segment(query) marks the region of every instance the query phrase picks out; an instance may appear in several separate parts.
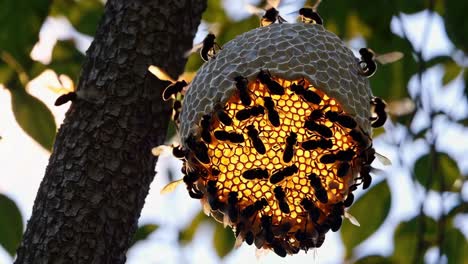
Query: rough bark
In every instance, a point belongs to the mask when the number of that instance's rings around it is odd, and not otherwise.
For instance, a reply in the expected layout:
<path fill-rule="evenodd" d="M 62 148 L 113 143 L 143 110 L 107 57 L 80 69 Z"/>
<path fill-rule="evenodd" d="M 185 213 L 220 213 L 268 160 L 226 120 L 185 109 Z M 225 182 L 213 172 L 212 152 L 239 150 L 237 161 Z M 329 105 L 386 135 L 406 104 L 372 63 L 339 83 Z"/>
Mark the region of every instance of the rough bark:
<path fill-rule="evenodd" d="M 57 135 L 54 149 L 36 198 L 32 215 L 17 254 L 16 263 L 125 263 L 125 255 L 137 226 L 137 222 L 151 183 L 155 174 L 154 170 L 157 159 L 151 155 L 151 148 L 164 142 L 170 113 L 170 103 L 162 103 L 161 90 L 167 83 L 159 80 L 148 73 L 147 69 L 150 64 L 161 66 L 175 77 L 182 72 L 185 61 L 182 54 L 190 48 L 206 4 L 206 0 L 180 0 L 176 1 L 150 0 L 109 0 L 83 67 L 78 87 L 80 97 L 72 105 Z"/>

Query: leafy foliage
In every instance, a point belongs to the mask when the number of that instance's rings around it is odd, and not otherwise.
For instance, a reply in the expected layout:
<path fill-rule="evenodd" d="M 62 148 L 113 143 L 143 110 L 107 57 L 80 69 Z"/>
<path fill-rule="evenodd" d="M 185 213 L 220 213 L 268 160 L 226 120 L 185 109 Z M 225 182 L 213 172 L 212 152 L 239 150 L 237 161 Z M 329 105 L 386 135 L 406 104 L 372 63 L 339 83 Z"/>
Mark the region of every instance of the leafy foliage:
<path fill-rule="evenodd" d="M 15 256 L 15 251 L 21 240 L 23 229 L 23 223 L 21 214 L 18 208 L 15 203 L 11 199 L 4 195 L 0 193 L 0 215 L 3 217 L 0 217 L 0 243 L 11 256 Z"/>
<path fill-rule="evenodd" d="M 134 235 L 131 245 L 133 245 L 139 241 L 141 241 L 147 239 L 149 235 L 150 235 L 156 231 L 159 227 L 158 225 L 154 224 L 146 224 L 139 227 Z"/>
<path fill-rule="evenodd" d="M 416 161 L 414 170 L 415 172 L 416 178 L 420 184 L 427 188 L 434 189 L 432 190 L 442 191 L 441 187 L 443 182 L 444 190 L 448 190 L 457 191 L 457 190 L 451 188 L 455 188 L 454 183 L 456 180 L 461 178 L 461 174 L 458 168 L 457 164 L 448 154 L 444 153 L 433 153 L 434 157 L 432 159 L 430 154 L 425 155 Z"/>

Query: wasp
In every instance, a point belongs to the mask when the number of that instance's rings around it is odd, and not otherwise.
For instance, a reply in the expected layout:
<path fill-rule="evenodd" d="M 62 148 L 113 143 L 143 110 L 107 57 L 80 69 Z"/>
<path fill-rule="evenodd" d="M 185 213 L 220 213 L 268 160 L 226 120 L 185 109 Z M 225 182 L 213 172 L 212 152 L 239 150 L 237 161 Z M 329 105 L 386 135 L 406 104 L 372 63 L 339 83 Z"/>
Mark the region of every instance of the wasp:
<path fill-rule="evenodd" d="M 191 50 L 188 51 L 184 54 L 186 58 L 187 57 L 191 55 L 191 54 L 200 50 L 200 54 L 201 58 L 205 61 L 207 61 L 215 56 L 218 50 L 222 49 L 221 48 L 216 42 L 216 38 L 215 34 L 210 32 L 205 37 L 202 42 L 193 46 Z"/>
<path fill-rule="evenodd" d="M 340 203 L 334 204 L 331 208 L 331 212 L 328 216 L 327 220 L 326 221 L 330 226 L 331 230 L 334 232 L 338 231 L 342 224 L 342 217 L 341 217 L 344 213 L 344 207 L 342 202 L 338 202 Z"/>
<path fill-rule="evenodd" d="M 241 110 L 236 113 L 236 119 L 239 119 L 237 120 L 242 121 L 247 119 L 251 117 L 258 116 L 264 114 L 264 108 L 261 106 L 252 106 L 254 107 L 243 109 Z"/>
<path fill-rule="evenodd" d="M 267 110 L 268 114 L 268 118 L 272 125 L 276 127 L 280 126 L 280 120 L 279 115 L 275 108 L 275 105 L 271 97 L 265 97 L 264 100 L 264 105 Z"/>
<path fill-rule="evenodd" d="M 252 245 L 254 241 L 254 237 L 255 238 L 253 233 L 250 231 L 248 231 L 245 236 L 245 240 L 248 245 Z"/>
<path fill-rule="evenodd" d="M 277 242 L 277 243 L 272 244 L 273 250 L 277 255 L 284 258 L 285 256 L 286 258 L 287 253 L 284 247 L 282 246 Z"/>
<path fill-rule="evenodd" d="M 286 177 L 292 176 L 294 174 L 298 172 L 298 168 L 294 163 L 293 165 L 286 167 L 272 174 L 270 178 L 270 183 L 272 184 L 276 184 L 280 182 Z"/>
<path fill-rule="evenodd" d="M 366 139 L 366 137 L 363 133 L 356 129 L 354 129 L 349 132 L 349 136 L 361 146 L 366 146 L 368 145 L 370 141 L 368 135 Z"/>
<path fill-rule="evenodd" d="M 282 95 L 285 93 L 284 89 L 277 81 L 273 80 L 271 75 L 269 71 L 267 70 L 263 70 L 263 69 L 258 73 L 257 77 L 260 82 L 265 85 L 272 95 L 273 94 L 278 95 Z"/>
<path fill-rule="evenodd" d="M 337 160 L 337 156 L 335 154 L 329 153 L 331 154 L 325 154 L 320 157 L 320 162 L 325 164 L 329 164 L 333 163 Z"/>
<path fill-rule="evenodd" d="M 359 65 L 360 69 L 359 74 L 367 77 L 371 77 L 377 69 L 377 62 L 382 64 L 386 64 L 395 62 L 399 60 L 403 57 L 403 53 L 399 52 L 392 52 L 384 54 L 377 54 L 372 50 L 368 48 L 360 48 L 359 52 L 361 56 L 361 60 L 359 61 Z"/>
<path fill-rule="evenodd" d="M 336 160 L 343 161 L 351 161 L 355 154 L 356 154 L 353 150 L 349 149 L 345 150 L 341 150 L 335 153 Z"/>
<path fill-rule="evenodd" d="M 319 104 L 321 101 L 322 100 L 320 96 L 316 93 L 310 90 L 306 90 L 303 85 L 304 82 L 302 81 L 298 83 L 300 84 L 293 83 L 290 87 L 290 89 L 298 95 L 300 96 L 308 102 L 315 104 Z"/>
<path fill-rule="evenodd" d="M 269 175 L 268 171 L 267 169 L 255 168 L 256 169 L 251 169 L 244 171 L 242 175 L 245 179 L 249 180 L 260 179 L 268 179 Z"/>
<path fill-rule="evenodd" d="M 329 139 L 319 139 L 317 140 L 308 140 L 301 143 L 302 148 L 305 150 L 313 150 L 318 148 L 327 149 L 332 148 L 333 146 L 333 144 L 331 140 Z"/>
<path fill-rule="evenodd" d="M 231 118 L 228 114 L 224 109 L 217 109 L 215 112 L 216 116 L 220 122 L 226 126 L 231 126 L 233 122 Z"/>
<path fill-rule="evenodd" d="M 350 207 L 354 201 L 354 195 L 351 193 L 350 193 L 346 196 L 348 197 L 344 200 L 343 205 L 346 207 Z"/>
<path fill-rule="evenodd" d="M 233 191 L 231 191 L 230 193 L 229 191 L 227 202 L 228 202 L 228 206 L 227 211 L 228 209 L 228 215 L 232 223 L 233 222 L 237 222 L 238 216 L 238 193 Z"/>
<path fill-rule="evenodd" d="M 208 199 L 208 201 L 212 210 L 216 210 L 220 209 L 223 205 L 221 201 L 218 199 L 217 194 L 218 189 L 217 189 L 216 185 L 217 181 L 213 180 L 209 180 L 207 184 L 207 193 L 209 194 Z"/>
<path fill-rule="evenodd" d="M 260 24 L 263 28 L 263 26 L 267 26 L 276 22 L 281 23 L 287 22 L 286 20 L 279 15 L 279 11 L 277 9 L 279 5 L 280 1 L 281 0 L 268 0 L 267 3 L 268 1 L 267 9 L 258 8 L 254 6 L 250 5 L 246 5 L 247 10 L 251 13 L 254 14 L 260 14 L 264 13 L 261 19 Z"/>
<path fill-rule="evenodd" d="M 326 191 L 322 184 L 320 179 L 317 174 L 313 173 L 311 173 L 308 177 L 308 178 L 310 181 L 311 186 L 314 188 L 316 198 L 322 203 L 327 203 L 328 201 L 328 196 Z"/>
<path fill-rule="evenodd" d="M 373 111 L 372 110 L 373 113 L 371 119 L 371 126 L 375 128 L 378 127 L 383 126 L 387 118 L 386 108 L 386 104 L 381 98 L 377 97 L 373 97 L 371 100 L 371 104 Z"/>
<path fill-rule="evenodd" d="M 286 139 L 286 146 L 283 155 L 283 160 L 285 163 L 289 163 L 292 159 L 294 154 L 294 146 L 296 145 L 297 141 L 297 134 L 293 132 L 291 132 L 289 136 Z"/>
<path fill-rule="evenodd" d="M 209 164 L 210 163 L 210 159 L 208 154 L 208 150 L 207 146 L 203 143 L 199 141 L 196 140 L 194 135 L 190 135 L 186 140 L 186 143 L 187 147 L 195 153 L 195 157 L 201 162 L 205 164 Z"/>
<path fill-rule="evenodd" d="M 267 153 L 264 145 L 262 141 L 259 137 L 259 133 L 257 129 L 256 129 L 254 125 L 250 125 L 246 127 L 248 131 L 247 134 L 250 139 L 251 139 L 252 143 L 252 144 L 258 153 L 263 154 Z"/>
<path fill-rule="evenodd" d="M 341 162 L 338 166 L 337 172 L 337 176 L 341 178 L 342 178 L 347 175 L 348 172 L 350 168 L 350 164 L 347 162 Z"/>
<path fill-rule="evenodd" d="M 317 222 L 320 216 L 320 209 L 316 207 L 312 201 L 310 199 L 304 198 L 301 202 L 300 204 L 309 214 L 310 219 L 314 222 Z"/>
<path fill-rule="evenodd" d="M 322 25 L 323 23 L 323 21 L 320 15 L 312 8 L 301 8 L 299 11 L 299 15 L 301 16 L 301 20 L 303 23 L 310 24 L 317 24 Z"/>
<path fill-rule="evenodd" d="M 215 138 L 222 141 L 229 141 L 233 143 L 243 143 L 244 141 L 244 137 L 242 134 L 235 132 L 229 132 L 221 130 L 217 130 L 219 131 L 215 131 L 214 134 Z"/>
<path fill-rule="evenodd" d="M 371 185 L 372 181 L 372 176 L 371 178 L 370 173 L 372 169 L 373 168 L 369 165 L 366 164 L 362 166 L 360 172 L 360 176 L 362 180 L 363 186 L 362 184 L 363 190 L 364 190 L 368 188 Z"/>
<path fill-rule="evenodd" d="M 310 120 L 306 120 L 304 124 L 304 127 L 311 131 L 315 131 L 316 132 L 322 136 L 326 138 L 329 138 L 333 136 L 331 129 L 326 126 L 322 124 L 315 123 L 314 121 Z"/>
<path fill-rule="evenodd" d="M 179 159 L 184 159 L 186 156 L 187 152 L 180 147 L 182 146 L 175 146 L 174 148 L 173 146 L 172 152 L 173 156 Z"/>
<path fill-rule="evenodd" d="M 212 141 L 211 136 L 210 130 L 211 122 L 211 116 L 209 115 L 205 115 L 202 117 L 201 124 L 201 129 L 202 127 L 201 133 L 201 137 L 203 140 L 204 141 L 209 144 Z"/>
<path fill-rule="evenodd" d="M 281 186 L 277 186 L 276 188 L 275 186 L 274 193 L 276 199 L 277 199 L 280 210 L 284 213 L 290 213 L 290 208 L 288 204 L 286 199 L 286 195 L 284 191 Z"/>
<path fill-rule="evenodd" d="M 248 81 L 245 77 L 241 76 L 238 76 L 234 78 L 234 79 L 236 83 L 236 87 L 239 93 L 239 97 L 243 105 L 247 106 L 251 106 L 250 105 L 252 101 L 251 98 L 249 94 L 248 85 Z"/>
<path fill-rule="evenodd" d="M 241 215 L 242 216 L 248 218 L 252 217 L 255 213 L 261 210 L 266 206 L 268 205 L 268 203 L 266 199 L 264 198 L 261 199 L 256 201 L 252 204 L 246 207 L 242 210 Z"/>
<path fill-rule="evenodd" d="M 337 123 L 343 127 L 351 129 L 355 128 L 357 125 L 356 121 L 351 117 L 345 114 L 340 113 L 333 111 L 327 111 L 325 114 L 325 115 L 331 122 L 335 122 Z"/>
<path fill-rule="evenodd" d="M 272 243 L 274 238 L 274 235 L 272 231 L 272 216 L 269 216 L 265 215 L 260 218 L 261 222 L 262 232 L 265 238 L 265 239 L 268 243 Z"/>

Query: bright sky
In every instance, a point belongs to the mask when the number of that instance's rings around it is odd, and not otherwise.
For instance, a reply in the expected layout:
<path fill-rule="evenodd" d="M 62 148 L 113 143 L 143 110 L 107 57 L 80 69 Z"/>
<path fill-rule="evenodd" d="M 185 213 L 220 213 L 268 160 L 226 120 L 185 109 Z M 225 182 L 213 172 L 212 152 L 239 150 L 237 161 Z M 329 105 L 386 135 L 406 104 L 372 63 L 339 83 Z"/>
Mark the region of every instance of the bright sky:
<path fill-rule="evenodd" d="M 128 263 L 218 263 L 219 261 L 212 248 L 212 229 L 208 227 L 200 228 L 193 242 L 183 249 L 177 247 L 177 234 L 176 230 L 188 224 L 192 217 L 200 208 L 199 202 L 189 198 L 184 188 L 180 187 L 172 194 L 161 196 L 158 191 L 167 183 L 166 170 L 171 167 L 177 178 L 181 178 L 179 174 L 181 162 L 169 156 L 162 156 L 157 166 L 158 175 L 153 183 L 140 219 L 140 224 L 157 223 L 163 227 L 152 235 L 150 239 L 139 243 L 128 252 Z M 35 196 L 47 165 L 49 154 L 25 134 L 17 124 L 11 110 L 10 95 L 6 89 L 0 89 L 0 134 L 3 138 L 0 142 L 0 163 L 3 171 L 0 183 L 0 192 L 4 193 L 17 202 L 25 220 L 30 217 Z M 416 212 L 417 204 L 409 202 L 421 200 L 421 193 L 414 193 L 408 175 L 396 161 L 396 155 L 403 155 L 411 161 L 425 152 L 419 144 L 410 145 L 401 153 L 397 153 L 385 143 L 401 137 L 401 129 L 395 128 L 394 134 L 376 140 L 375 145 L 378 151 L 393 160 L 394 166 L 385 168 L 393 194 L 393 206 L 388 219 L 382 228 L 360 247 L 360 255 L 366 255 L 372 252 L 387 255 L 392 253 L 391 233 L 399 221 L 411 218 Z M 75 38 L 81 51 L 85 51 L 89 45 L 91 38 L 79 34 L 63 19 L 48 19 L 40 34 L 41 40 L 33 52 L 33 57 L 47 63 L 56 39 Z M 282 259 L 271 253 L 259 258 L 259 263 L 294 263 L 314 260 L 318 263 L 340 263 L 343 257 L 344 251 L 338 234 L 329 232 L 323 246 L 317 250 Z M 431 93 L 444 98 L 437 101 L 454 102 L 461 99 L 461 80 L 458 79 L 446 87 L 442 88 L 440 82 L 443 72 L 440 68 L 430 69 L 425 78 Z M 460 136 L 468 132 L 459 127 L 445 129 L 447 120 L 440 120 L 435 125 L 447 134 L 440 143 L 441 146 L 451 146 L 456 138 L 459 148 L 447 150 L 461 161 L 463 171 L 468 171 L 468 159 L 462 159 L 467 156 L 468 138 Z M 441 18 L 436 15 L 433 20 L 424 56 L 429 57 L 449 53 L 453 47 L 446 37 Z M 58 124 L 62 123 L 68 104 L 58 107 L 52 106 L 57 95 L 39 83 L 31 86 L 29 91 L 43 101 L 52 111 Z M 411 24 L 410 39 L 419 46 L 422 29 L 427 18 L 427 13 L 422 12 L 411 16 L 404 16 L 405 23 Z M 236 250 L 225 259 L 225 263 L 237 263 L 255 260 L 256 251 L 254 247 L 243 245 L 240 249 Z M 436 104 L 460 117 L 467 114 L 467 104 L 466 101 L 455 104 Z M 426 208 L 427 213 L 435 217 L 440 213 L 439 198 L 434 193 L 429 196 L 431 205 Z M 9 263 L 12 259 L 0 248 L 0 263 Z M 398 21 L 394 20 L 391 28 L 398 33 Z M 454 201 L 448 197 L 445 202 L 445 207 L 449 207 Z M 207 32 L 200 32 L 194 42 L 198 42 Z M 418 123 L 423 124 L 427 121 L 422 114 Z M 384 176 L 377 176 L 373 183 L 377 182 Z M 49 73 L 45 77 L 50 80 L 53 74 Z M 468 235 L 468 227 L 464 228 L 465 235 Z M 468 188 L 465 188 L 465 196 L 468 196 Z M 417 84 L 412 80 L 410 87 Z M 373 214 L 371 205 L 368 213 Z M 232 16 L 240 16 L 234 12 Z"/>

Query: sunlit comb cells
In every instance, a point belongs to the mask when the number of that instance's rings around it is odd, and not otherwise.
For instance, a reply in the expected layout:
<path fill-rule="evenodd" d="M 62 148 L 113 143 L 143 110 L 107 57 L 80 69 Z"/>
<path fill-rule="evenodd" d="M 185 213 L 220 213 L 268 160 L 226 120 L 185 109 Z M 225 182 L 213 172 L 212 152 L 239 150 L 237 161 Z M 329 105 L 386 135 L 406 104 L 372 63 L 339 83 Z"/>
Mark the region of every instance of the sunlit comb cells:
<path fill-rule="evenodd" d="M 205 212 L 234 229 L 238 243 L 254 244 L 258 248 L 270 249 L 281 256 L 321 246 L 329 230 L 336 231 L 340 228 L 345 209 L 351 205 L 354 199 L 352 192 L 361 184 L 366 188 L 370 183 L 370 166 L 375 154 L 370 137 L 370 108 L 371 95 L 367 80 L 360 75 L 357 60 L 338 38 L 319 25 L 273 24 L 246 33 L 223 46 L 219 53 L 202 66 L 187 91 L 182 108 L 179 130 L 182 148 L 177 148 L 175 154 L 184 160 L 183 173 L 188 192 L 192 198 L 201 199 Z"/>

